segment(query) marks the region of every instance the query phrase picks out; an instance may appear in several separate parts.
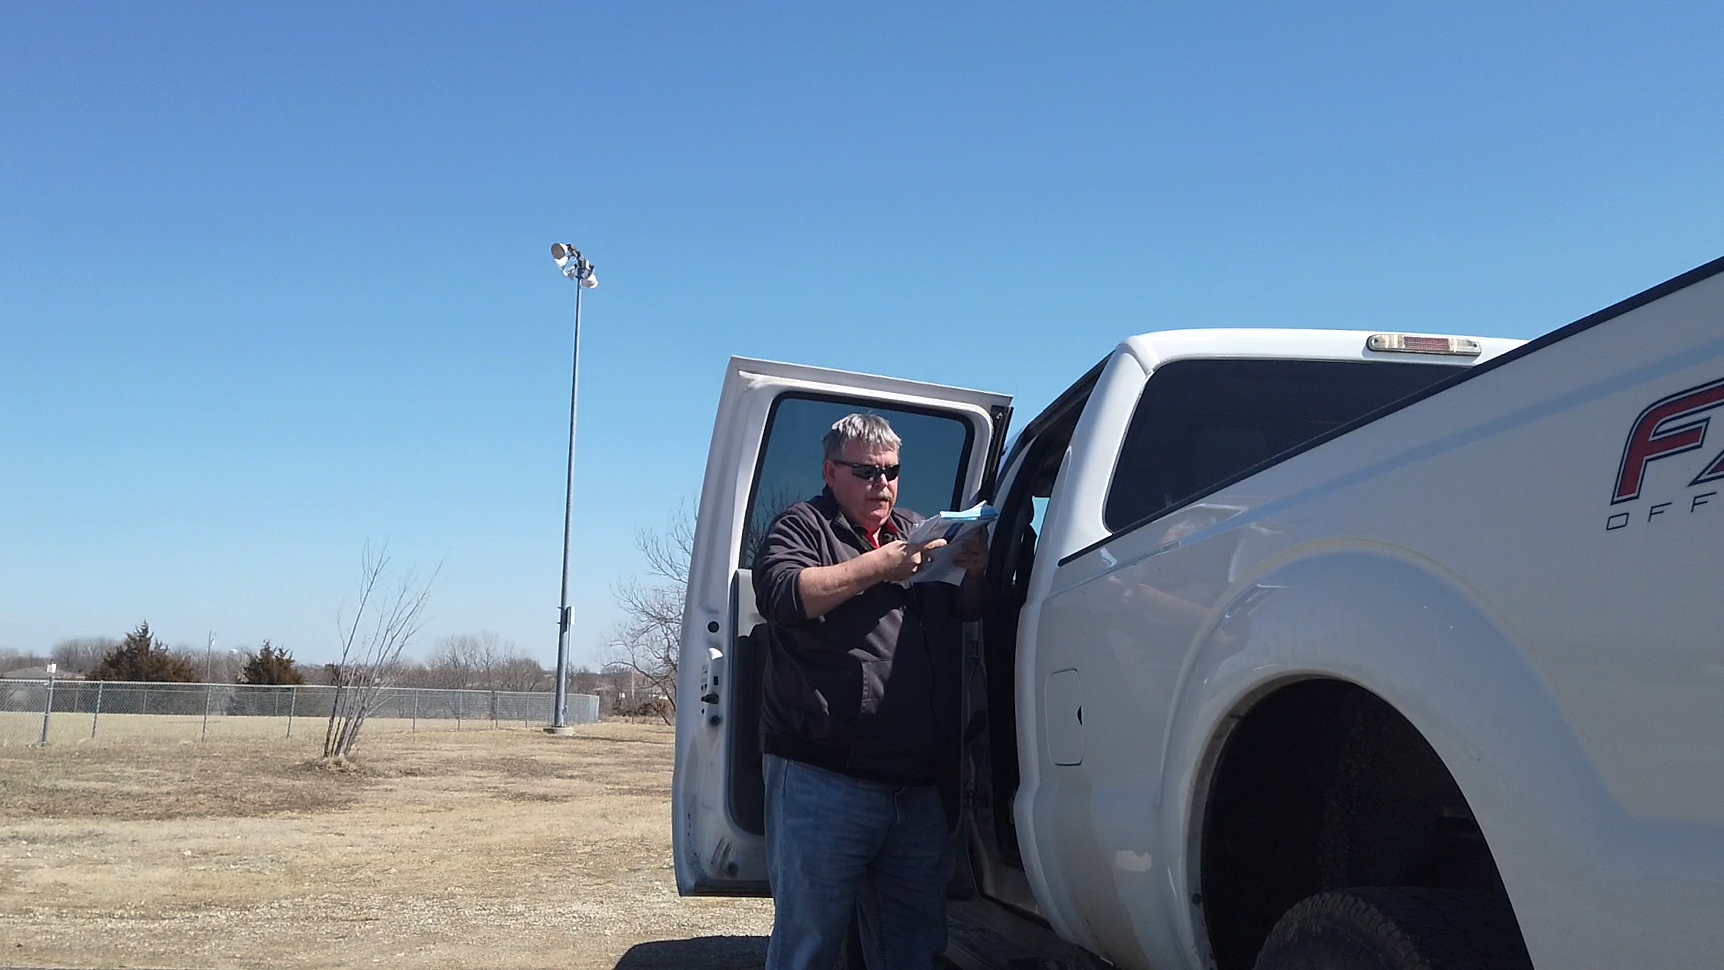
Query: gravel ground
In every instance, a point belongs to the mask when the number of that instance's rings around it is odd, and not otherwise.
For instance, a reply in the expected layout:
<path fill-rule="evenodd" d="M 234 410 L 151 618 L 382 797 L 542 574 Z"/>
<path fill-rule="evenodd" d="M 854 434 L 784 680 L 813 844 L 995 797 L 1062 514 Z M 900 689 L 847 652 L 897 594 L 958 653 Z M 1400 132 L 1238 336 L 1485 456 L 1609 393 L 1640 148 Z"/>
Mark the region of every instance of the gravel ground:
<path fill-rule="evenodd" d="M 605 723 L 559 739 L 530 728 L 376 734 L 363 740 L 356 771 L 314 767 L 315 748 L 307 740 L 87 743 L 0 747 L 0 963 L 17 967 L 284 968 L 374 967 L 601 968 L 719 970 L 760 966 L 771 921 L 770 900 L 679 899 L 671 866 L 670 795 L 673 737 L 662 725 Z"/>

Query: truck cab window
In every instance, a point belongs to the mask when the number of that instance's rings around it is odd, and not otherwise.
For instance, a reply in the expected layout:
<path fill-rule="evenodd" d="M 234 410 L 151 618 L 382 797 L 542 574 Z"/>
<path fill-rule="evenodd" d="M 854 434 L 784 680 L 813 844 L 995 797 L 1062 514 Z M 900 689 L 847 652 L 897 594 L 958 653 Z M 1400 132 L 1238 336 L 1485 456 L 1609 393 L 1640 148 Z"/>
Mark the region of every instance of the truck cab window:
<path fill-rule="evenodd" d="M 1161 365 L 1147 382 L 1126 434 L 1104 508 L 1104 523 L 1117 532 L 1204 494 L 1250 470 L 1321 435 L 1457 373 L 1453 365 L 1301 360 L 1183 360 Z"/>

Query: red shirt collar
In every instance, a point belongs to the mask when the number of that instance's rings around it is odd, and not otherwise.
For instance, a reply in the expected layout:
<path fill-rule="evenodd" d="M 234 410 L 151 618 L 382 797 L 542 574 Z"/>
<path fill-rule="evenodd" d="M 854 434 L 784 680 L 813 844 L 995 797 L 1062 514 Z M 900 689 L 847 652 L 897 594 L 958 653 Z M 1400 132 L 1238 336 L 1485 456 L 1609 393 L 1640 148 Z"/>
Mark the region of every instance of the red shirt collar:
<path fill-rule="evenodd" d="M 859 537 L 876 549 L 880 547 L 880 537 L 884 536 L 890 539 L 902 539 L 902 533 L 891 514 L 883 524 L 878 534 L 872 535 L 864 532 L 862 528 L 849 520 L 839 507 L 829 487 L 822 489 L 821 495 L 816 497 L 816 503 L 829 503 L 829 520 L 835 524 L 841 522 Z M 893 513 L 898 510 L 894 506 Z"/>
<path fill-rule="evenodd" d="M 899 539 L 901 535 L 894 521 L 889 517 L 882 525 L 877 534 L 871 535 L 863 533 L 863 538 L 870 542 L 876 550 L 881 544 L 880 538 L 884 536 L 889 539 Z"/>

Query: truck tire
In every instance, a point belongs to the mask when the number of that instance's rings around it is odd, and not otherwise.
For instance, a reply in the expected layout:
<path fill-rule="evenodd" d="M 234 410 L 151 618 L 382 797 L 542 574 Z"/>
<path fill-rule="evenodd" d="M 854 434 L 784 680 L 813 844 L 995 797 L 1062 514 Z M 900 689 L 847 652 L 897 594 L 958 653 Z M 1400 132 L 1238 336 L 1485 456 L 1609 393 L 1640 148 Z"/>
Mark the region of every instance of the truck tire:
<path fill-rule="evenodd" d="M 1493 895 L 1455 890 L 1405 887 L 1366 887 L 1327 892 L 1309 897 L 1290 909 L 1273 928 L 1257 958 L 1254 970 L 1531 970 L 1531 963 L 1509 904 Z"/>

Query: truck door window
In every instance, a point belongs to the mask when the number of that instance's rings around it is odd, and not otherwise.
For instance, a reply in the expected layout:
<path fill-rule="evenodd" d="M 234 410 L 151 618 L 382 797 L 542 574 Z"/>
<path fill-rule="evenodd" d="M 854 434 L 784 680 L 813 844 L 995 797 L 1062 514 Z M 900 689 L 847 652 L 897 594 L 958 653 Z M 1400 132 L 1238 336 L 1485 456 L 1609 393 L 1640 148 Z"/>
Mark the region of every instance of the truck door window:
<path fill-rule="evenodd" d="M 740 568 L 750 569 L 760 540 L 775 517 L 792 504 L 817 496 L 822 490 L 822 437 L 839 418 L 856 411 L 876 413 L 887 419 L 902 441 L 898 505 L 925 515 L 958 508 L 973 440 L 972 424 L 949 412 L 888 407 L 835 397 L 786 394 L 775 401 L 767 423 L 765 444 L 756 470 L 742 545 Z"/>
<path fill-rule="evenodd" d="M 1416 392 L 1457 372 L 1453 365 L 1333 361 L 1261 360 L 1184 360 L 1161 365 L 1147 382 L 1126 434 L 1104 508 L 1104 523 L 1115 532 L 1165 512 L 1333 429 Z"/>
<path fill-rule="evenodd" d="M 822 437 L 840 417 L 863 410 L 885 416 L 902 441 L 899 505 L 926 514 L 952 509 L 960 498 L 973 441 L 973 425 L 953 412 L 891 407 L 836 396 L 785 394 L 774 401 L 765 430 L 765 441 L 754 472 L 738 572 L 733 586 L 736 635 L 731 645 L 731 713 L 727 728 L 729 735 L 728 795 L 730 816 L 741 829 L 758 835 L 764 833 L 764 782 L 762 777 L 759 720 L 765 661 L 765 621 L 756 608 L 750 574 L 759 542 L 775 517 L 791 505 L 819 494 L 822 489 Z"/>

